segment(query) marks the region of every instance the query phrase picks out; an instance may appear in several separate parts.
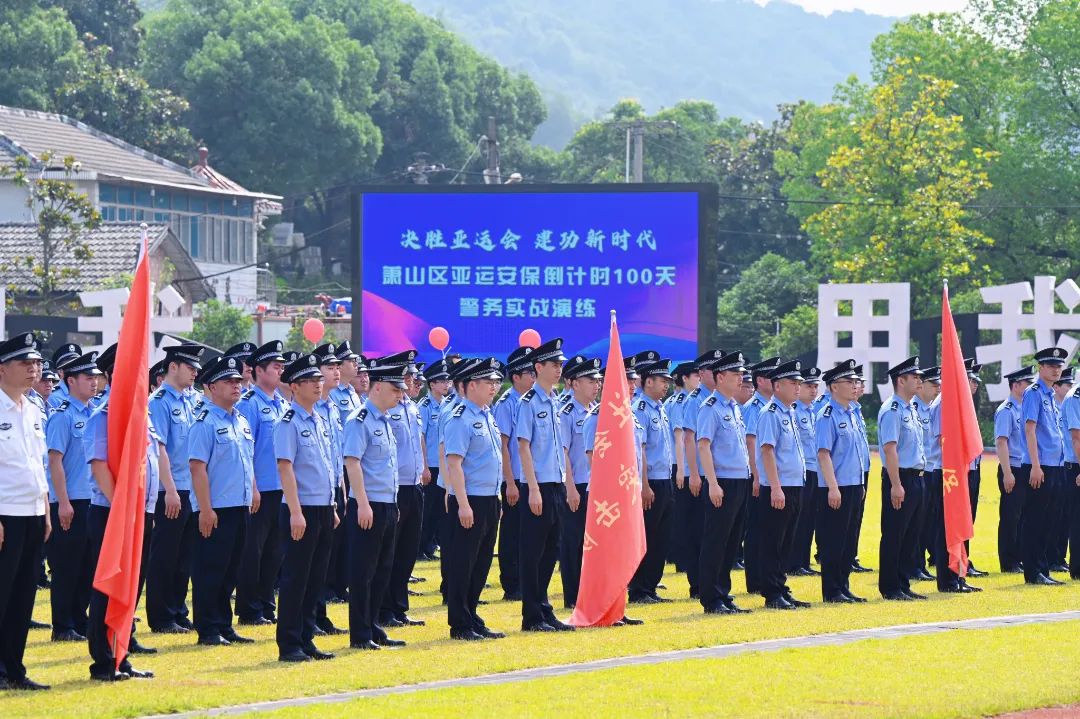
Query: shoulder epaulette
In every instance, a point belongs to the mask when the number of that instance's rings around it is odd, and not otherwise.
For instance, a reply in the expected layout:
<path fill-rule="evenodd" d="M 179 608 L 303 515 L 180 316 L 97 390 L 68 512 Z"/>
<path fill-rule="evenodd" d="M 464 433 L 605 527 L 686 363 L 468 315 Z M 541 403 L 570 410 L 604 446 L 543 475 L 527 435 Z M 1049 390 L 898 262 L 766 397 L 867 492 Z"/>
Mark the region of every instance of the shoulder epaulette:
<path fill-rule="evenodd" d="M 676 395 L 675 400 L 675 404 L 679 404 L 683 403 L 687 395 L 687 393 L 680 393 Z"/>
<path fill-rule="evenodd" d="M 530 402 L 535 395 L 535 389 L 531 389 L 522 395 L 521 401 L 526 402 Z"/>
<path fill-rule="evenodd" d="M 63 400 L 57 407 L 55 411 L 60 412 L 66 411 L 70 406 L 70 400 Z"/>
<path fill-rule="evenodd" d="M 103 389 L 102 391 L 98 393 L 95 395 L 95 399 L 99 399 L 105 396 L 105 392 Z"/>
<path fill-rule="evenodd" d="M 241 399 L 247 400 L 253 397 L 256 391 L 252 388 L 243 393 Z"/>
<path fill-rule="evenodd" d="M 773 412 L 777 411 L 778 405 L 774 402 L 768 404 L 768 411 Z"/>
<path fill-rule="evenodd" d="M 763 403 L 760 398 L 756 397 L 755 396 L 752 400 L 751 404 L 755 405 L 756 406 L 761 406 L 764 404 Z"/>
<path fill-rule="evenodd" d="M 637 407 L 638 411 L 644 411 L 646 407 L 646 403 L 645 400 L 640 400 Z"/>
<path fill-rule="evenodd" d="M 900 404 L 896 399 L 892 401 L 890 409 L 896 410 L 900 408 Z"/>
<path fill-rule="evenodd" d="M 825 408 L 822 413 L 823 416 L 831 416 L 832 410 L 832 405 L 830 404 L 825 407 Z"/>
<path fill-rule="evenodd" d="M 715 396 L 711 396 L 705 400 L 704 405 L 707 406 L 712 406 L 716 403 L 716 399 L 717 399 Z"/>
<path fill-rule="evenodd" d="M 425 396 L 418 404 L 418 406 L 422 407 L 426 407 L 431 404 L 430 396 Z"/>
<path fill-rule="evenodd" d="M 509 388 L 503 392 L 498 398 L 495 402 L 495 404 L 502 402 L 507 399 L 510 395 L 512 388 Z"/>
<path fill-rule="evenodd" d="M 362 422 L 366 419 L 368 412 L 367 408 L 361 408 L 356 415 L 357 420 Z"/>
<path fill-rule="evenodd" d="M 463 402 L 456 407 L 454 413 L 453 411 L 452 417 L 461 417 L 464 413 L 466 406 Z"/>
<path fill-rule="evenodd" d="M 205 420 L 209 413 L 209 409 L 203 409 L 196 418 L 195 422 L 196 421 L 201 422 Z"/>
<path fill-rule="evenodd" d="M 696 397 L 700 394 L 701 390 L 700 386 L 689 393 L 690 398 L 691 397 Z"/>
<path fill-rule="evenodd" d="M 600 403 L 598 403 L 590 409 L 589 412 L 590 415 L 597 415 L 599 411 L 600 407 Z"/>
<path fill-rule="evenodd" d="M 293 417 L 295 413 L 294 409 L 288 409 L 281 419 L 283 421 L 290 422 Z"/>
<path fill-rule="evenodd" d="M 562 414 L 570 415 L 573 410 L 573 406 L 571 403 L 567 403 L 561 411 Z"/>
<path fill-rule="evenodd" d="M 153 395 L 153 399 L 161 399 L 165 397 L 166 393 L 166 389 L 164 387 L 160 387 Z"/>
<path fill-rule="evenodd" d="M 1080 386 L 1078 386 L 1072 393 L 1074 397 L 1080 398 Z"/>

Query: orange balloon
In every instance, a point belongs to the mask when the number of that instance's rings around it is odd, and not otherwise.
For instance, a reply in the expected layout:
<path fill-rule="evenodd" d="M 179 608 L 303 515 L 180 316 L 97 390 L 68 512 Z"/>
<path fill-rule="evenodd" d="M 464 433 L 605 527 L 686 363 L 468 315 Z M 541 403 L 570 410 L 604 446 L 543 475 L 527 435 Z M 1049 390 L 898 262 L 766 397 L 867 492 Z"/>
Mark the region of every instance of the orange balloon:
<path fill-rule="evenodd" d="M 539 347 L 541 343 L 541 338 L 538 332 L 533 329 L 524 329 L 519 336 L 519 346 L 535 348 Z"/>
<path fill-rule="evenodd" d="M 448 331 L 442 327 L 434 327 L 429 332 L 428 338 L 431 345 L 437 350 L 444 351 L 449 344 L 450 339 Z"/>

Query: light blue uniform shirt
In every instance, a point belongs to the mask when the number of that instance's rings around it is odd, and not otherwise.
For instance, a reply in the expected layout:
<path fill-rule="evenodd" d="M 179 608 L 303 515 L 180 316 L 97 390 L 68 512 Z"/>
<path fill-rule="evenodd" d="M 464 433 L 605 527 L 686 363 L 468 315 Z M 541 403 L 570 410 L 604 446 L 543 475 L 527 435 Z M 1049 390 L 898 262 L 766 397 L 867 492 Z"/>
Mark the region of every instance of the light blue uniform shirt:
<path fill-rule="evenodd" d="M 679 416 L 680 428 L 696 434 L 699 414 L 701 405 L 711 393 L 702 386 L 699 387 L 688 393 Z M 700 456 L 695 438 L 694 445 L 695 449 L 694 454 L 697 464 L 699 476 L 703 476 L 700 460 Z M 689 477 L 689 469 L 688 464 L 684 469 Z"/>
<path fill-rule="evenodd" d="M 698 414 L 696 433 L 697 439 L 709 439 L 711 443 L 710 447 L 716 478 L 735 479 L 749 479 L 749 461 L 745 439 L 747 432 L 742 413 L 742 409 L 734 399 L 725 397 L 719 391 L 713 391 L 703 403 Z"/>
<path fill-rule="evenodd" d="M 188 446 L 190 459 L 205 462 L 209 483 L 211 508 L 249 507 L 252 501 L 254 481 L 254 440 L 248 421 L 235 408 L 230 412 L 207 400 L 189 431 Z M 190 496 L 193 513 L 200 510 L 196 494 L 193 490 Z"/>
<path fill-rule="evenodd" d="M 756 390 L 752 397 L 742 407 L 743 420 L 745 427 L 745 432 L 747 436 L 756 435 L 758 418 L 769 400 L 759 393 Z"/>
<path fill-rule="evenodd" d="M 916 416 L 920 428 L 922 433 L 924 452 L 927 462 L 926 470 L 929 470 L 931 441 L 930 432 L 930 404 L 923 401 L 918 395 L 913 397 L 911 404 Z"/>
<path fill-rule="evenodd" d="M 453 455 L 462 457 L 462 466 L 466 495 L 492 497 L 498 495 L 502 479 L 502 457 L 500 432 L 490 408 L 482 408 L 467 399 L 458 404 L 447 423 L 444 450 L 447 457 Z"/>
<path fill-rule="evenodd" d="M 1009 463 L 1011 467 L 1019 467 L 1022 463 L 1022 446 L 1025 440 L 1023 423 L 1021 413 L 1021 407 L 1017 401 L 1011 397 L 999 405 L 995 411 L 994 420 L 994 433 L 995 439 L 1003 437 L 1007 439 L 1009 454 Z"/>
<path fill-rule="evenodd" d="M 281 486 L 274 449 L 274 431 L 277 423 L 289 408 L 289 404 L 276 390 L 271 398 L 259 386 L 255 386 L 244 394 L 237 407 L 247 420 L 254 436 L 255 473 L 256 485 L 261 492 L 280 490 Z"/>
<path fill-rule="evenodd" d="M 685 468 L 685 447 L 683 443 L 676 441 L 675 434 L 676 428 L 681 430 L 682 424 L 682 415 L 685 404 L 686 397 L 689 393 L 684 389 L 677 389 L 672 395 L 665 400 L 663 404 L 669 420 L 669 425 L 671 429 L 672 443 L 676 463 L 683 459 L 683 465 Z"/>
<path fill-rule="evenodd" d="M 1025 390 L 1022 402 L 1022 419 L 1025 424 L 1030 421 L 1036 422 L 1035 431 L 1040 464 L 1044 466 L 1061 466 L 1064 460 L 1064 445 L 1059 416 L 1060 412 L 1054 399 L 1053 389 L 1040 377 L 1036 382 Z M 1026 440 L 1021 445 L 1023 465 L 1032 463 Z"/>
<path fill-rule="evenodd" d="M 390 410 L 388 415 L 397 445 L 398 483 L 403 486 L 419 484 L 425 462 L 420 441 L 422 428 L 419 413 L 415 403 L 410 399 L 404 398 L 401 403 Z"/>
<path fill-rule="evenodd" d="M 344 461 L 343 448 L 343 426 L 342 415 L 335 403 L 331 400 L 320 398 L 314 405 L 316 412 L 326 421 L 330 431 L 331 449 L 331 455 L 336 482 L 340 483 L 343 478 L 343 465 Z"/>
<path fill-rule="evenodd" d="M 522 480 L 522 471 L 520 453 L 515 428 L 516 414 L 520 403 L 521 395 L 512 385 L 496 402 L 494 406 L 494 416 L 501 435 L 507 438 L 512 477 L 517 481 Z"/>
<path fill-rule="evenodd" d="M 586 452 L 584 432 L 584 425 L 589 413 L 589 409 L 580 404 L 576 399 L 572 399 L 561 410 L 559 416 L 562 447 L 568 452 L 574 483 L 588 485 L 590 480 L 590 469 Z"/>
<path fill-rule="evenodd" d="M 48 408 L 53 411 L 65 400 L 69 399 L 70 395 L 65 381 L 61 381 L 50 395 L 47 401 Z"/>
<path fill-rule="evenodd" d="M 432 395 L 423 398 L 418 404 L 422 431 L 425 441 L 427 468 L 439 468 L 439 445 L 440 441 L 439 426 L 440 407 L 439 403 Z"/>
<path fill-rule="evenodd" d="M 273 432 L 273 449 L 277 460 L 287 460 L 291 462 L 296 480 L 299 501 L 302 506 L 329 506 L 334 504 L 334 494 L 337 484 L 334 476 L 330 435 L 327 423 L 317 412 L 313 414 L 294 402 L 275 426 Z M 287 503 L 283 494 L 282 505 Z"/>
<path fill-rule="evenodd" d="M 443 400 L 439 407 L 437 424 L 440 439 L 440 443 L 442 443 L 445 433 L 446 426 L 453 412 L 463 399 L 451 391 Z M 445 479 L 440 471 L 440 475 L 436 483 L 440 487 L 446 489 L 447 487 Z"/>
<path fill-rule="evenodd" d="M 350 414 L 361 406 L 362 401 L 351 385 L 346 383 L 334 388 L 330 390 L 329 397 L 338 409 L 342 418 L 347 418 Z"/>
<path fill-rule="evenodd" d="M 558 408 L 554 397 L 548 394 L 539 386 L 535 386 L 522 396 L 516 416 L 515 428 L 518 438 L 529 441 L 536 480 L 539 484 L 564 482 L 565 461 L 558 424 Z"/>
<path fill-rule="evenodd" d="M 1064 461 L 1077 464 L 1077 457 L 1073 449 L 1071 429 L 1080 429 L 1080 387 L 1069 392 L 1061 405 L 1062 429 L 1064 453 Z"/>
<path fill-rule="evenodd" d="M 83 439 L 84 451 L 87 462 L 96 460 L 108 462 L 107 429 L 107 421 L 108 395 L 105 399 L 94 411 L 88 421 Z M 148 419 L 148 438 L 144 513 L 154 513 L 160 488 L 159 465 L 159 447 L 164 444 L 157 433 L 152 419 Z M 91 505 L 109 508 L 111 503 L 100 490 L 95 482 L 91 477 L 90 494 Z"/>
<path fill-rule="evenodd" d="M 149 402 L 150 415 L 159 434 L 165 443 L 173 480 L 177 490 L 191 490 L 191 476 L 188 461 L 188 435 L 195 416 L 194 406 L 199 396 L 186 392 L 180 392 L 167 383 L 153 394 Z"/>
<path fill-rule="evenodd" d="M 858 426 L 859 432 L 859 437 L 863 445 L 863 469 L 864 475 L 870 471 L 870 449 L 866 424 L 862 411 L 862 405 L 857 401 L 853 401 L 851 405 L 855 421 Z"/>
<path fill-rule="evenodd" d="M 803 486 L 805 482 L 805 461 L 799 436 L 797 415 L 794 408 L 784 406 L 776 401 L 775 397 L 768 402 L 758 418 L 755 451 L 755 458 L 760 486 L 768 486 L 761 451 L 761 446 L 768 445 L 774 448 L 778 476 L 781 486 Z"/>
<path fill-rule="evenodd" d="M 844 408 L 842 404 L 830 398 L 821 410 L 815 423 L 816 449 L 829 451 L 832 462 L 837 486 L 861 486 L 864 481 L 864 456 L 866 452 L 866 446 L 856 420 L 856 411 L 852 408 Z M 828 487 L 823 473 L 818 474 L 818 488 Z"/>
<path fill-rule="evenodd" d="M 909 403 L 895 395 L 883 404 L 878 416 L 878 428 L 879 450 L 884 458 L 884 447 L 890 443 L 896 443 L 900 469 L 923 470 L 926 464 L 921 426 L 914 409 Z"/>
<path fill-rule="evenodd" d="M 928 471 L 942 470 L 942 449 L 940 441 L 941 433 L 941 405 L 939 396 L 929 406 L 928 427 L 925 435 L 928 442 L 924 447 L 926 461 L 925 468 Z"/>
<path fill-rule="evenodd" d="M 69 395 L 56 409 L 46 424 L 45 432 L 48 452 L 55 451 L 61 453 L 67 493 L 69 500 L 83 500 L 90 499 L 92 481 L 88 460 L 85 455 L 83 443 L 87 423 L 92 413 L 91 408 Z M 50 502 L 57 502 L 51 472 L 47 472 Z"/>
<path fill-rule="evenodd" d="M 346 419 L 344 434 L 344 456 L 359 459 L 364 476 L 363 485 L 369 502 L 396 503 L 398 483 L 398 452 L 397 445 L 389 416 L 383 413 L 370 401 L 366 401 L 360 408 Z M 355 481 L 350 483 L 349 498 L 355 498 Z"/>
<path fill-rule="evenodd" d="M 672 466 L 675 462 L 674 442 L 670 419 L 662 404 L 642 392 L 634 406 L 635 418 L 645 431 L 646 477 L 649 480 L 670 480 Z"/>
<path fill-rule="evenodd" d="M 803 452 L 804 462 L 806 471 L 818 472 L 816 428 L 817 417 L 812 405 L 797 400 L 795 408 L 796 418 L 798 423 L 799 439 Z"/>

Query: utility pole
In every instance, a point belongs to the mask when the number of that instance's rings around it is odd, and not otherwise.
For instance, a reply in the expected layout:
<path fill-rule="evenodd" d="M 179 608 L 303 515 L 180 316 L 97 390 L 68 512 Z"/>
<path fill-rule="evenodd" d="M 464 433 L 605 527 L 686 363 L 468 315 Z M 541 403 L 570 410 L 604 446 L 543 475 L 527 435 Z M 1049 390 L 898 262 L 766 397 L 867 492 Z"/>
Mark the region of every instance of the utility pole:
<path fill-rule="evenodd" d="M 627 183 L 644 183 L 644 141 L 646 133 L 655 131 L 659 133 L 669 129 L 677 129 L 677 124 L 673 121 L 651 120 L 640 119 L 632 121 L 615 124 L 616 129 L 626 129 L 626 162 L 625 179 Z"/>
<path fill-rule="evenodd" d="M 499 165 L 499 145 L 497 137 L 497 125 L 495 117 L 489 115 L 487 133 L 485 140 L 486 157 L 487 163 L 484 172 L 484 180 L 485 184 L 492 184 L 496 185 L 501 184 L 501 177 Z"/>

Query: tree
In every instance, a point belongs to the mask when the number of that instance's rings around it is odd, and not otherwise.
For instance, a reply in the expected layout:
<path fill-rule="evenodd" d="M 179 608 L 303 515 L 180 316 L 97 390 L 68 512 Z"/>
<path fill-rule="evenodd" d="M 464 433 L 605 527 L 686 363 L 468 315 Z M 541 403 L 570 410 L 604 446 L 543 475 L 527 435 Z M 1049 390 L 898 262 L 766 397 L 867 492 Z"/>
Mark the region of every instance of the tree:
<path fill-rule="evenodd" d="M 109 61 L 117 67 L 133 67 L 137 64 L 142 36 L 141 30 L 138 24 L 142 17 L 142 13 L 136 0 L 45 0 L 44 4 L 49 4 L 63 9 L 88 49 L 102 48 L 106 49 Z"/>
<path fill-rule="evenodd" d="M 287 336 L 285 344 L 287 348 L 294 349 L 303 353 L 309 353 L 313 351 L 316 345 L 305 338 L 303 331 L 303 324 L 308 318 L 306 317 L 294 322 Z M 332 326 L 327 325 L 324 334 L 319 344 L 328 343 L 339 344 L 340 340 Z"/>
<path fill-rule="evenodd" d="M 763 344 L 769 336 L 775 334 L 777 320 L 800 306 L 813 306 L 816 300 L 817 283 L 808 273 L 805 263 L 791 260 L 773 253 L 766 253 L 744 271 L 735 285 L 720 296 L 718 303 L 718 343 L 727 351 L 741 350 L 750 358 L 760 358 L 765 351 Z"/>
<path fill-rule="evenodd" d="M 805 304 L 795 308 L 779 319 L 779 332 L 765 334 L 761 339 L 761 353 L 762 357 L 779 356 L 790 358 L 797 357 L 816 348 L 818 344 L 818 313 L 815 305 Z"/>
<path fill-rule="evenodd" d="M 192 330 L 188 336 L 192 340 L 217 349 L 224 350 L 235 344 L 248 340 L 253 324 L 251 316 L 239 308 L 228 305 L 214 299 L 196 305 Z"/>
<path fill-rule="evenodd" d="M 77 67 L 84 54 L 75 29 L 60 8 L 41 8 L 32 0 L 6 0 L 0 7 L 0 68 L 0 103 L 30 109 L 51 110 L 53 93 Z"/>
<path fill-rule="evenodd" d="M 992 243 L 990 238 L 970 226 L 970 213 L 964 206 L 990 185 L 984 168 L 996 154 L 968 144 L 962 130 L 962 118 L 945 114 L 943 108 L 954 84 L 916 72 L 915 63 L 901 60 L 889 71 L 886 82 L 872 90 L 872 112 L 855 120 L 856 144 L 837 147 L 819 174 L 822 189 L 831 195 L 832 203 L 805 219 L 803 226 L 811 235 L 813 260 L 838 282 L 898 281 L 911 282 L 916 316 L 934 312 L 942 277 L 964 282 L 978 283 L 978 250 Z"/>
<path fill-rule="evenodd" d="M 96 228 L 100 223 L 100 215 L 86 195 L 78 191 L 70 179 L 81 167 L 74 157 L 64 157 L 60 164 L 61 178 L 46 176 L 57 172 L 50 152 L 39 156 L 40 166 L 34 166 L 26 155 L 16 156 L 14 168 L 0 167 L 0 177 L 10 176 L 16 186 L 26 188 L 28 192 L 25 204 L 30 211 L 36 225 L 36 247 L 28 248 L 26 254 L 0 259 L 0 266 L 11 275 L 20 286 L 29 287 L 39 300 L 43 311 L 48 314 L 56 302 L 58 286 L 63 281 L 79 277 L 79 263 L 92 259 L 92 253 L 83 236 L 84 231 Z M 60 253 L 70 254 L 75 263 L 58 267 L 57 260 Z M 30 173 L 44 168 L 50 169 L 31 178 Z"/>

